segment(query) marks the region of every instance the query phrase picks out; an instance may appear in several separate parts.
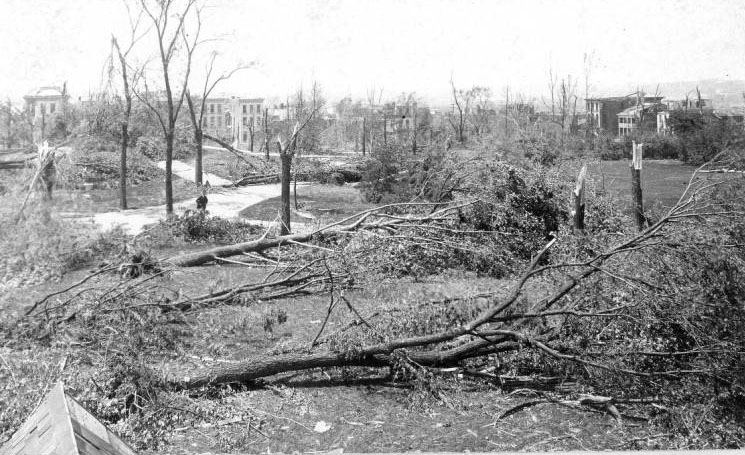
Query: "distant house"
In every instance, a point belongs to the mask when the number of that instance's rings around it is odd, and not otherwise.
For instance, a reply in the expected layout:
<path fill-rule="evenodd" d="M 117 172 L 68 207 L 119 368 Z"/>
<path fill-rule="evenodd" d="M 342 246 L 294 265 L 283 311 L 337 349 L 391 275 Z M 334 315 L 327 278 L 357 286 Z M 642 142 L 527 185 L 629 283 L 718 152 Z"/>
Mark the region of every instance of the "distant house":
<path fill-rule="evenodd" d="M 612 134 L 621 133 L 620 119 L 619 114 L 628 109 L 637 106 L 639 100 L 636 94 L 632 94 L 626 96 L 598 98 L 590 98 L 586 99 L 586 108 L 587 116 L 586 123 L 588 128 L 597 133 L 608 133 Z M 643 104 L 654 103 L 659 103 L 663 97 L 644 96 L 642 100 Z M 629 129 L 626 123 L 623 128 L 623 132 Z M 628 117 L 623 116 L 625 122 Z"/>
<path fill-rule="evenodd" d="M 24 97 L 26 105 L 26 110 L 31 116 L 35 117 L 43 115 L 50 115 L 60 113 L 63 108 L 63 104 L 67 101 L 66 85 L 61 86 L 63 87 L 51 86 L 40 87 Z"/>
<path fill-rule="evenodd" d="M 656 131 L 658 126 L 658 114 L 665 109 L 665 105 L 660 102 L 662 98 L 656 98 L 655 101 L 648 102 L 628 108 L 617 114 L 618 120 L 618 136 L 622 137 L 627 136 L 637 131 L 648 132 Z"/>
<path fill-rule="evenodd" d="M 587 122 L 588 128 L 597 133 L 615 133 L 618 129 L 618 114 L 631 106 L 636 104 L 636 100 L 632 97 L 626 96 L 623 97 L 589 98 L 586 100 Z"/>
<path fill-rule="evenodd" d="M 413 101 L 409 102 L 401 103 L 389 103 L 384 108 L 384 115 L 386 122 L 387 133 L 404 133 L 414 128 L 415 113 L 417 113 L 418 107 L 417 103 Z"/>
<path fill-rule="evenodd" d="M 657 133 L 664 135 L 673 133 L 675 129 L 682 130 L 702 124 L 705 118 L 710 118 L 716 116 L 712 100 L 707 98 L 687 98 L 682 100 L 668 99 L 663 101 L 665 108 L 657 113 Z"/>
<path fill-rule="evenodd" d="M 26 113 L 33 119 L 33 139 L 35 143 L 39 143 L 44 140 L 54 123 L 55 118 L 63 113 L 68 97 L 66 90 L 66 83 L 62 87 L 52 86 L 41 87 L 35 90 L 24 97 Z"/>
<path fill-rule="evenodd" d="M 255 132 L 262 128 L 264 98 L 244 98 L 236 96 L 210 97 L 205 102 L 204 124 L 203 128 L 206 133 L 231 143 L 237 143 L 238 148 L 249 146 L 251 141 L 250 132 L 252 128 Z"/>

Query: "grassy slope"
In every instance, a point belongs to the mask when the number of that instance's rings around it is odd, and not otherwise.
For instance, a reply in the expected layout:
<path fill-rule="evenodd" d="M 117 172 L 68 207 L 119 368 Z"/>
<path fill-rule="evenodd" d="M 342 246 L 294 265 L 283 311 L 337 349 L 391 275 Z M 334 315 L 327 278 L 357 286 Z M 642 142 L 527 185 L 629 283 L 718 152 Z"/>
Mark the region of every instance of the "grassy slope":
<path fill-rule="evenodd" d="M 643 196 L 645 207 L 650 208 L 658 206 L 669 207 L 677 201 L 688 182 L 692 174 L 696 168 L 674 160 L 650 160 L 644 161 L 641 175 Z M 625 160 L 590 163 L 588 167 L 588 178 L 594 179 L 598 188 L 603 188 L 615 195 L 629 210 L 631 206 L 630 187 L 630 181 L 631 177 L 629 165 L 629 161 Z"/>

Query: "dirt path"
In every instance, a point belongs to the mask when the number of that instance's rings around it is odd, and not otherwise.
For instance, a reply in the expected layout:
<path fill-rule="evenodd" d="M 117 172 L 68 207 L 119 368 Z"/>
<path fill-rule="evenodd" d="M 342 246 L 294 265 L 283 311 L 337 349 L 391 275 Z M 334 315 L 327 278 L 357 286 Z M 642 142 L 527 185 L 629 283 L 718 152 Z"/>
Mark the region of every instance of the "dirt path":
<path fill-rule="evenodd" d="M 193 165 L 179 161 L 173 161 L 172 166 L 172 173 L 186 180 L 194 182 L 195 171 Z M 202 182 L 209 182 L 211 186 L 228 186 L 233 184 L 233 182 L 213 174 L 203 172 Z M 160 161 L 156 163 L 158 168 L 165 170 L 165 161 Z"/>
<path fill-rule="evenodd" d="M 218 186 L 225 184 L 231 184 L 231 182 L 218 176 L 205 173 L 203 179 L 211 184 L 213 189 L 208 195 L 208 213 L 224 218 L 237 218 L 240 211 L 250 206 L 281 195 L 280 184 L 269 184 L 240 187 L 223 188 Z M 133 210 L 104 212 L 95 214 L 90 217 L 92 222 L 104 230 L 110 229 L 120 224 L 127 233 L 134 234 L 140 233 L 145 225 L 155 223 L 165 215 L 165 205 L 158 205 Z M 173 173 L 190 181 L 194 181 L 194 169 L 191 165 L 178 161 L 173 161 Z M 174 204 L 174 210 L 177 214 L 188 208 L 194 209 L 196 203 L 192 200 Z M 268 224 L 263 221 L 256 220 L 256 224 Z M 158 166 L 162 166 L 159 161 Z"/>

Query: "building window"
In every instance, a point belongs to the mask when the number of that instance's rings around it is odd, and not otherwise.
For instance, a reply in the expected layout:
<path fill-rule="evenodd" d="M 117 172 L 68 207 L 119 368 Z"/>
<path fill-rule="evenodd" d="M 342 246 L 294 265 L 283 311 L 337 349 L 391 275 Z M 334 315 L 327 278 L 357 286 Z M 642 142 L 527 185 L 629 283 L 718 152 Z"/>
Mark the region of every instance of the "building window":
<path fill-rule="evenodd" d="M 243 142 L 247 142 L 248 140 L 248 133 L 245 131 L 243 131 Z"/>
<path fill-rule="evenodd" d="M 244 105 L 242 105 L 242 113 L 245 114 L 247 113 L 247 107 L 244 103 Z"/>
<path fill-rule="evenodd" d="M 210 104 L 209 107 L 209 112 L 210 114 L 214 114 L 215 111 L 214 104 Z"/>
<path fill-rule="evenodd" d="M 55 113 L 56 107 L 56 103 L 51 103 L 50 106 L 50 113 Z"/>
<path fill-rule="evenodd" d="M 244 116 L 243 117 L 242 123 L 244 126 L 248 126 L 248 117 Z M 244 114 L 245 112 L 245 105 L 244 107 Z"/>
<path fill-rule="evenodd" d="M 45 103 L 40 103 L 40 105 L 41 113 L 43 114 L 47 113 L 45 111 Z"/>
<path fill-rule="evenodd" d="M 222 114 L 222 104 L 218 104 L 217 107 L 217 112 L 218 114 Z"/>
<path fill-rule="evenodd" d="M 220 116 L 219 116 L 215 118 L 217 118 L 217 127 L 220 128 L 222 127 L 222 117 Z M 218 106 L 220 106 L 219 104 Z"/>

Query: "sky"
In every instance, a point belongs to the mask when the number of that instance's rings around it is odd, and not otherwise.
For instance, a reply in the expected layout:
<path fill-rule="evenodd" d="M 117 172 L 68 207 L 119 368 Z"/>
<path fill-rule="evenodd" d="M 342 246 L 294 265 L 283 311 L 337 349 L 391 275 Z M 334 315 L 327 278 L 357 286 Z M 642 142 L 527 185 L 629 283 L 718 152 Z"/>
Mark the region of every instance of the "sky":
<path fill-rule="evenodd" d="M 222 92 L 257 97 L 285 97 L 301 86 L 308 87 L 316 79 L 328 98 L 363 98 L 370 88 L 383 89 L 383 99 L 394 99 L 403 92 L 413 92 L 429 102 L 447 101 L 451 77 L 459 89 L 478 85 L 491 87 L 498 99 L 507 87 L 526 96 L 546 96 L 549 70 L 560 77 L 572 76 L 584 94 L 584 69 L 589 68 L 590 95 L 606 95 L 611 88 L 663 81 L 693 81 L 703 79 L 745 80 L 745 3 L 741 0 L 658 0 L 652 1 L 560 0 L 208 0 L 209 7 L 204 10 L 202 36 L 215 39 L 204 44 L 194 66 L 194 84 L 199 84 L 208 52 L 219 51 L 218 67 L 227 70 L 241 63 L 256 62 L 255 68 L 240 72 L 217 89 Z M 5 62 L 0 67 L 0 97 L 18 100 L 38 85 L 59 85 L 66 80 L 73 96 L 85 96 L 100 89 L 112 33 L 126 43 L 128 23 L 122 0 L 0 0 L 0 54 Z M 154 54 L 156 38 L 147 35 L 137 43 L 138 58 L 144 60 Z"/>

